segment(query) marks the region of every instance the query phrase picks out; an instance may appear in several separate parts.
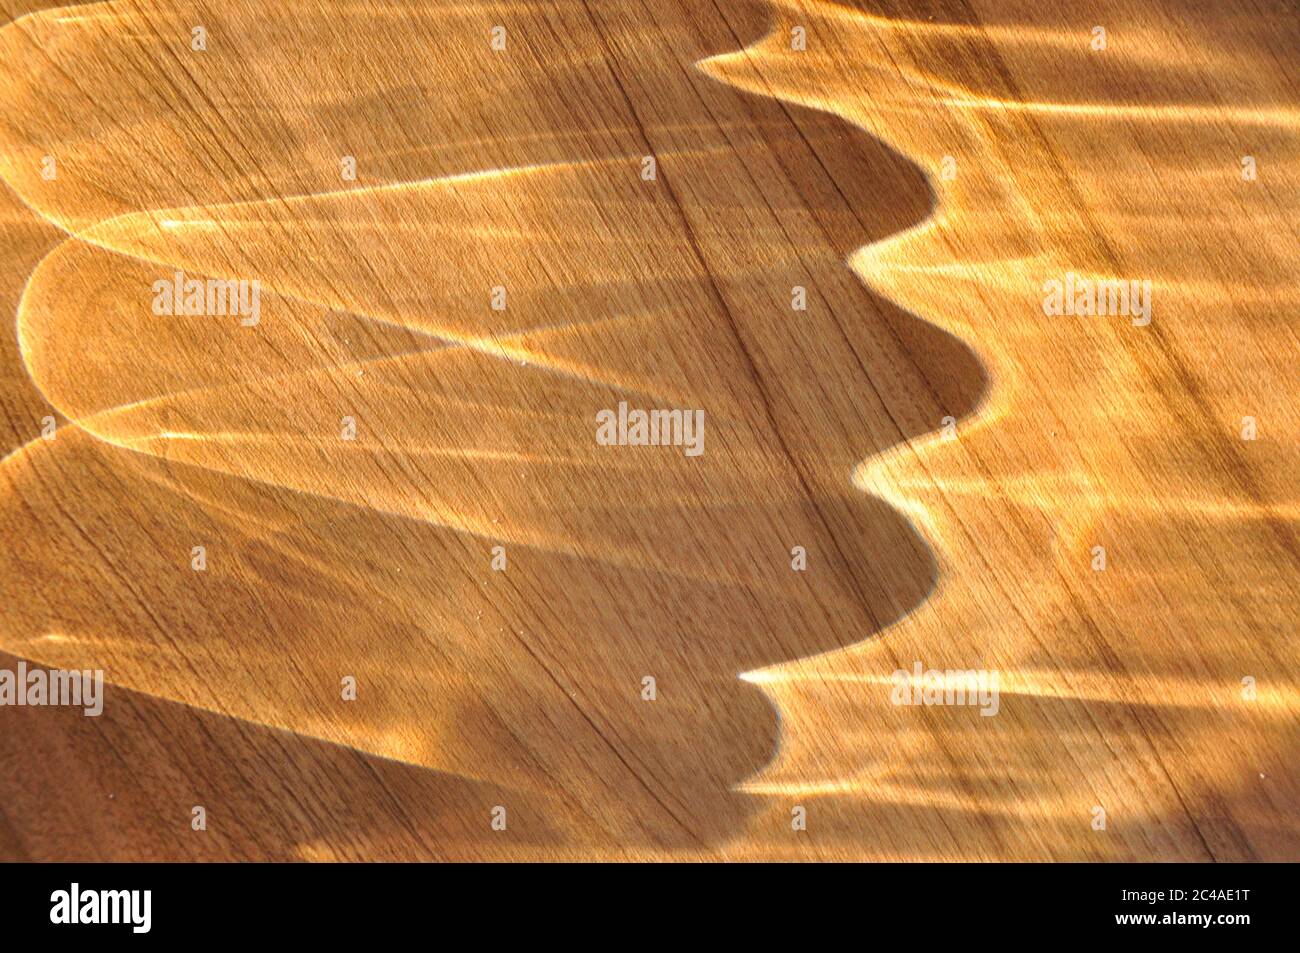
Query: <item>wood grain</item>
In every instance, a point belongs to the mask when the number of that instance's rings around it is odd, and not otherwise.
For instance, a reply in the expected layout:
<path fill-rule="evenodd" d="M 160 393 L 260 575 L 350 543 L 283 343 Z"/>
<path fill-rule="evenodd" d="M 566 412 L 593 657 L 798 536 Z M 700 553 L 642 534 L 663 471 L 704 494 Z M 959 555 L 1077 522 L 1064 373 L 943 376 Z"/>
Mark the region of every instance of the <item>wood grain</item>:
<path fill-rule="evenodd" d="M 15 859 L 1296 859 L 1300 853 L 1295 607 L 1300 589 L 1296 432 L 1297 17 L 1287 3 L 1103 3 L 1066 15 L 1021 2 L 893 2 L 213 3 L 1 5 L 0 304 L 16 319 L 2 346 L 0 663 L 105 670 L 105 712 L 0 706 L 0 857 Z M 598 445 L 595 413 L 618 406 L 704 410 L 705 448 Z M 153 314 L 152 286 L 176 272 L 259 282 L 261 317 Z M 1069 275 L 1150 282 L 1151 316 L 1045 314 L 1043 283 Z M 893 705 L 892 672 L 923 668 L 996 671 L 999 708 Z"/>

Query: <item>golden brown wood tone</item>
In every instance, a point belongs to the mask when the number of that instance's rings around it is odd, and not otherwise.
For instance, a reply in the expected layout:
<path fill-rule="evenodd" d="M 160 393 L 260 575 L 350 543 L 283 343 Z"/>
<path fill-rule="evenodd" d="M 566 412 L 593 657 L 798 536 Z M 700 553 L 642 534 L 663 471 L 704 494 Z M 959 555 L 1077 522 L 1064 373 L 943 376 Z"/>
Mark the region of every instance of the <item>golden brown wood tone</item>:
<path fill-rule="evenodd" d="M 0 305 L 16 319 L 1 343 L 0 664 L 103 669 L 110 684 L 102 717 L 56 708 L 0 707 L 0 857 L 32 859 L 1300 859 L 1296 606 L 1300 588 L 1296 307 L 1297 17 L 1287 3 L 1113 3 L 1065 14 L 1022 0 L 716 3 L 703 1 L 113 3 L 9 3 L 0 36 Z M 595 413 L 619 405 L 703 409 L 705 450 L 597 445 Z M 153 284 L 178 272 L 259 282 L 259 320 L 152 312 Z M 923 668 L 997 671 L 999 708 L 892 705 L 894 671 Z M 1045 281 L 1149 281 L 1150 318 L 1044 313 Z"/>

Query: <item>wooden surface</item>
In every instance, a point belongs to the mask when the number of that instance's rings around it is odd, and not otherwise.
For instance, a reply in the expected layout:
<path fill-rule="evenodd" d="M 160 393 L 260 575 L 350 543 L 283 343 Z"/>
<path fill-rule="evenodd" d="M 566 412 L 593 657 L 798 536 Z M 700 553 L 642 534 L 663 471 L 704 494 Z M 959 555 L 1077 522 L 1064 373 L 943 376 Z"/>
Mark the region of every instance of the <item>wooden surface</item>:
<path fill-rule="evenodd" d="M 1 342 L 0 663 L 103 669 L 110 686 L 101 718 L 59 708 L 0 708 L 0 857 L 12 859 L 1300 859 L 1300 722 L 1296 223 L 1299 23 L 1293 3 L 1100 3 L 1067 12 L 1020 0 L 842 4 L 619 0 L 497 3 L 90 3 L 60 8 L 19 0 L 0 29 L 0 307 L 16 318 Z M 705 451 L 596 445 L 593 415 L 618 404 L 705 410 Z M 152 283 L 176 272 L 260 281 L 260 321 L 151 313 Z M 1044 314 L 1043 283 L 1067 274 L 1151 281 L 1152 319 Z M 913 667 L 997 670 L 1000 710 L 891 705 L 891 672 Z M 356 181 L 341 180 L 340 157 L 356 157 Z"/>

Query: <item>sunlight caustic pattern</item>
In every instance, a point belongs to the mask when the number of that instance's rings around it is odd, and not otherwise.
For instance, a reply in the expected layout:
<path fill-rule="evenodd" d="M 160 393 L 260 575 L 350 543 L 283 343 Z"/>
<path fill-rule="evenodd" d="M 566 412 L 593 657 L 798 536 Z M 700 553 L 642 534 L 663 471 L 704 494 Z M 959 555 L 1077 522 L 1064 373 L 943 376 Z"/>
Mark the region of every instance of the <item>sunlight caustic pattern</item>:
<path fill-rule="evenodd" d="M 1007 18 L 971 25 L 881 16 L 830 4 L 789 4 L 765 41 L 704 63 L 709 74 L 750 90 L 840 113 L 929 169 L 938 207 L 922 225 L 858 251 L 851 263 L 874 289 L 972 343 L 993 379 L 989 400 L 952 435 L 935 434 L 862 462 L 854 482 L 913 516 L 937 551 L 940 587 L 927 603 L 866 646 L 752 675 L 790 713 L 784 757 L 755 784 L 767 791 L 849 794 L 872 800 L 904 774 L 912 796 L 924 800 L 931 790 L 899 765 L 928 765 L 950 785 L 954 812 L 1060 818 L 1041 850 L 1066 856 L 1106 855 L 1113 846 L 1075 823 L 1087 805 L 1126 803 L 1156 840 L 1190 824 L 1203 842 L 1182 856 L 1289 856 L 1297 833 L 1270 805 L 1294 801 L 1300 698 L 1294 678 L 1297 567 L 1296 252 L 1297 105 L 1291 89 L 1254 65 L 1295 40 L 1267 20 L 1173 20 L 1157 9 L 1141 19 L 1128 4 L 1101 12 L 1110 40 L 1103 51 L 1089 44 L 1089 23 L 1062 32 L 1034 28 L 1032 5 L 975 4 L 976 13 Z M 864 698 L 862 734 L 859 771 L 844 776 L 843 696 L 829 685 L 887 673 L 898 659 L 949 657 L 960 644 L 967 664 L 1002 670 L 1005 712 L 997 743 L 972 730 L 969 754 L 953 753 L 950 736 L 899 740 L 878 693 Z M 1141 327 L 1125 317 L 1046 317 L 1041 307 L 1045 281 L 1072 273 L 1089 277 L 1151 280 L 1152 323 Z M 1044 739 L 1039 718 L 1071 723 L 1071 707 L 1101 711 L 1095 730 Z M 1242 700 L 1241 679 L 1263 665 L 1275 672 L 1268 706 Z M 1219 805 L 1234 799 L 1253 805 L 1244 824 L 1225 822 Z M 1276 171 L 1268 180 L 1242 180 L 1243 155 Z M 818 38 L 805 54 L 789 50 L 792 23 Z M 1255 82 L 1225 103 L 1220 83 L 1243 75 Z M 1268 433 L 1241 440 L 1245 416 L 1269 421 Z M 1107 571 L 1089 573 L 1094 545 L 1106 548 Z"/>
<path fill-rule="evenodd" d="M 1260 65 L 1297 42 L 1295 23 L 1117 3 L 1094 12 L 1107 40 L 1025 2 L 940 6 L 940 12 L 781 1 L 732 11 L 690 3 L 636 4 L 218 4 L 203 16 L 208 49 L 190 49 L 195 12 L 184 3 L 97 3 L 34 12 L 4 27 L 0 169 L 22 215 L 57 228 L 13 295 L 21 383 L 69 423 L 51 443 L 20 434 L 0 470 L 0 527 L 9 541 L 0 649 L 47 665 L 101 665 L 122 690 L 220 716 L 213 733 L 238 752 L 262 726 L 376 756 L 401 818 L 341 835 L 294 816 L 244 842 L 183 849 L 200 855 L 838 858 L 1241 858 L 1297 855 L 1297 566 L 1295 251 L 1297 107 L 1282 75 Z M 708 452 L 615 453 L 592 443 L 591 415 L 618 402 L 705 408 Z M 916 661 L 1003 674 L 999 714 L 891 705 L 891 673 Z M 260 322 L 150 312 L 153 283 L 177 273 L 258 281 Z M 1150 319 L 1043 313 L 1044 282 L 1065 277 L 1150 281 Z M 487 805 L 510 802 L 516 821 L 503 839 L 478 822 Z M 665 688 L 653 706 L 635 697 L 647 672 Z M 342 673 L 364 686 L 353 704 L 337 702 Z M 234 785 L 230 814 L 266 806 Z M 191 545 L 212 554 L 206 573 L 189 572 Z M 790 571 L 793 544 L 811 553 L 809 572 Z M 793 285 L 808 288 L 809 310 L 790 313 Z M 511 554 L 505 574 L 488 568 L 495 544 Z M 508 25 L 504 52 L 486 41 L 494 23 Z M 302 742 L 295 765 L 331 760 Z M 340 181 L 341 156 L 355 158 L 357 179 Z"/>
<path fill-rule="evenodd" d="M 950 404 L 969 406 L 961 381 L 979 377 L 968 351 L 871 297 L 843 265 L 844 253 L 925 213 L 916 170 L 864 137 L 847 156 L 855 170 L 907 183 L 901 201 L 856 214 L 810 158 L 846 128 L 825 114 L 789 115 L 704 77 L 693 64 L 736 43 L 721 16 L 694 24 L 683 7 L 655 26 L 621 8 L 408 6 L 376 21 L 368 9 L 229 8 L 205 24 L 212 43 L 201 57 L 188 54 L 189 8 L 100 4 L 89 20 L 37 13 L 5 31 L 13 107 L 6 114 L 5 178 L 28 206 L 72 235 L 37 263 L 18 303 L 18 345 L 31 382 L 75 426 L 10 458 L 3 521 L 26 579 L 47 579 L 57 599 L 26 598 L 17 574 L 7 582 L 17 606 L 4 647 L 47 664 L 101 663 L 116 686 L 223 716 L 218 737 L 266 725 L 420 768 L 401 778 L 403 811 L 423 815 L 432 801 L 477 820 L 496 797 L 511 804 L 520 841 L 438 816 L 439 851 L 452 856 L 588 849 L 623 851 L 715 849 L 743 827 L 756 802 L 734 787 L 772 757 L 777 715 L 739 672 L 857 641 L 923 600 L 933 569 L 927 548 L 903 519 L 853 490 L 846 478 L 859 456 L 933 427 L 941 407 L 925 378 L 895 372 L 918 341 L 948 359 Z M 592 413 L 619 400 L 704 407 L 710 420 L 706 455 L 612 453 L 592 442 Z M 154 283 L 177 271 L 259 281 L 260 322 L 160 317 L 147 307 Z M 790 286 L 799 282 L 873 320 L 843 331 L 834 311 L 789 322 Z M 306 843 L 355 843 L 309 830 L 234 849 L 280 853 Z M 805 372 L 810 359 L 832 378 L 890 382 L 865 404 L 860 385 L 835 394 Z M 789 571 L 794 541 L 823 556 L 816 579 Z M 510 22 L 509 56 L 488 49 L 488 26 L 498 14 Z M 403 853 L 387 830 L 372 832 L 361 854 Z M 355 702 L 340 706 L 337 685 L 346 672 L 362 687 Z M 450 41 L 436 65 L 411 35 Z M 653 706 L 638 697 L 647 673 L 666 687 Z M 339 181 L 340 155 L 356 158 L 358 181 Z M 189 572 L 192 545 L 207 545 L 204 574 Z M 640 178 L 644 155 L 659 157 L 661 180 Z M 506 546 L 509 570 L 490 570 L 491 545 Z M 39 176 L 44 154 L 59 155 L 58 178 Z M 885 572 L 868 565 L 871 551 L 897 554 Z M 283 50 L 312 50 L 309 76 Z M 86 98 L 83 88 L 120 90 L 110 103 Z M 494 286 L 509 295 L 503 310 L 488 307 Z M 340 440 L 341 418 L 355 420 L 355 440 Z"/>

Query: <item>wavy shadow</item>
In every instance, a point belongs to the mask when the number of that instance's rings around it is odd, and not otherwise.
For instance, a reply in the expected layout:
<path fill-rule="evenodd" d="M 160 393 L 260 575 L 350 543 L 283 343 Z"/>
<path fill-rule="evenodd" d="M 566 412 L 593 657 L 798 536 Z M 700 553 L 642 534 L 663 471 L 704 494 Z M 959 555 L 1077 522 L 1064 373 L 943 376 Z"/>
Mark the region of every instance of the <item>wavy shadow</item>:
<path fill-rule="evenodd" d="M 528 116 L 500 130 L 512 162 L 535 161 L 536 115 L 575 124 L 559 141 L 612 136 L 630 160 L 623 171 L 555 172 L 547 189 L 573 197 L 557 214 L 548 195 L 489 178 L 434 199 L 395 188 L 390 212 L 368 230 L 361 196 L 309 197 L 292 207 L 271 197 L 229 196 L 259 181 L 236 149 L 203 203 L 167 201 L 167 181 L 129 182 L 80 197 L 76 181 L 32 204 L 68 224 L 103 219 L 109 193 L 154 210 L 189 205 L 221 221 L 221 230 L 158 230 L 147 214 L 67 250 L 34 276 L 22 306 L 24 357 L 43 393 L 99 441 L 70 434 L 7 465 L 0 520 L 25 573 L 4 573 L 5 599 L 20 606 L 4 645 L 51 663 L 98 657 L 119 685 L 484 783 L 497 782 L 586 805 L 549 835 L 560 845 L 602 833 L 606 843 L 692 849 L 721 843 L 742 829 L 755 800 L 734 788 L 769 760 L 779 738 L 772 708 L 738 673 L 859 643 L 923 603 L 935 580 L 934 560 L 909 521 L 849 483 L 858 461 L 971 412 L 987 384 L 981 365 L 961 342 L 867 290 L 843 260 L 866 241 L 909 229 L 931 212 L 934 196 L 917 167 L 861 130 L 829 114 L 735 91 L 694 71 L 695 62 L 765 28 L 760 7 L 724 13 L 672 5 L 653 26 L 632 19 L 640 8 L 532 10 L 538 29 L 552 16 L 602 50 L 598 64 L 541 63 L 557 75 Z M 414 219 L 465 224 L 462 269 L 549 268 L 562 277 L 510 310 L 508 327 L 456 313 L 483 337 L 550 328 L 528 370 L 465 346 L 413 352 L 361 384 L 339 369 L 400 342 L 408 303 L 471 295 L 477 284 L 424 263 L 428 241 L 403 242 L 382 226 Z M 629 388 L 676 395 L 727 425 L 697 467 L 675 457 L 640 455 L 641 473 L 618 473 L 590 442 L 589 411 L 617 400 Z M 159 323 L 140 313 L 141 290 L 172 268 L 263 280 L 269 301 L 259 349 L 210 324 Z M 553 234 L 584 226 L 596 240 L 563 252 L 474 235 L 509 210 Z M 376 439 L 352 448 L 292 439 L 311 418 L 323 429 L 361 399 Z M 488 467 L 469 451 L 518 451 L 533 442 L 585 467 Z M 96 161 L 107 177 L 151 119 L 165 127 L 172 105 L 142 105 L 131 136 L 108 140 Z M 249 363 L 231 391 L 192 386 L 224 371 L 212 358 L 227 344 Z M 444 173 L 381 143 L 392 172 L 413 181 Z M 342 672 L 372 687 L 353 710 L 340 710 L 334 689 Z M 195 539 L 213 540 L 209 574 L 190 574 L 186 554 Z M 640 153 L 661 157 L 658 187 L 644 190 L 634 174 Z M 511 569 L 494 577 L 487 568 L 487 540 L 510 544 Z M 614 329 L 573 320 L 594 307 L 632 316 Z M 603 125 L 565 99 L 595 85 Z M 609 375 L 554 374 L 547 363 L 578 358 Z M 432 445 L 463 453 L 437 468 L 412 451 Z M 58 599 L 28 599 L 34 578 L 58 579 Z M 808 548 L 810 572 L 790 571 L 790 546 Z M 647 673 L 662 686 L 654 706 L 637 697 Z M 808 288 L 808 311 L 790 311 L 790 288 Z M 301 381 L 292 391 L 266 384 L 293 370 Z M 557 408 L 558 420 L 539 428 L 537 407 Z M 433 307 L 415 325 L 448 318 Z"/>

